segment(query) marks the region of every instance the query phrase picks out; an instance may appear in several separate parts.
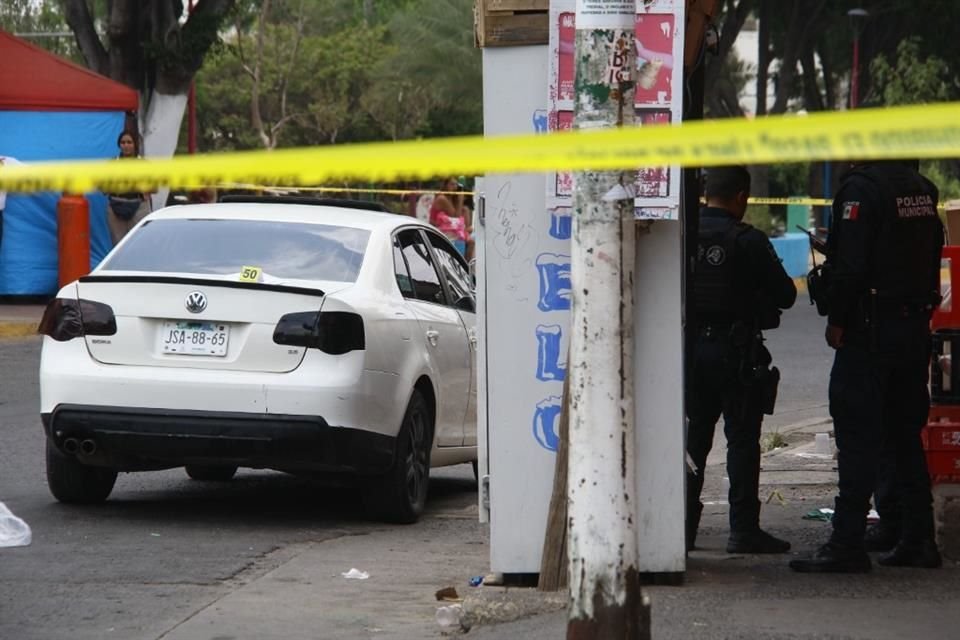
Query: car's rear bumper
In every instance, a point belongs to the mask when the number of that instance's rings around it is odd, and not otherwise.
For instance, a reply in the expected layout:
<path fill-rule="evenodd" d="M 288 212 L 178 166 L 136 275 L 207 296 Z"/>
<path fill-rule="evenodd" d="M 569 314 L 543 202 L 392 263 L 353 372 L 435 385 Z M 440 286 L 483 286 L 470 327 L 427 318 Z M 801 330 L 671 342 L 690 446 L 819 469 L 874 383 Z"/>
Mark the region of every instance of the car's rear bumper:
<path fill-rule="evenodd" d="M 161 412 L 172 410 L 212 415 L 233 413 L 268 418 L 273 415 L 305 417 L 307 422 L 320 415 L 330 425 L 394 436 L 399 429 L 413 384 L 392 373 L 365 369 L 362 356 L 355 353 L 347 354 L 334 363 L 318 350 L 310 350 L 297 370 L 283 373 L 190 367 L 192 360 L 182 361 L 182 366 L 116 365 L 99 363 L 91 358 L 83 340 L 59 342 L 45 336 L 40 365 L 40 413 L 52 413 L 61 405 L 94 405 L 119 410 Z"/>
<path fill-rule="evenodd" d="M 363 475 L 381 473 L 391 466 L 395 449 L 395 438 L 369 431 L 330 426 L 324 418 L 298 415 L 259 414 L 209 411 L 177 411 L 140 408 L 60 404 L 52 412 L 41 415 L 46 434 L 58 449 L 88 464 L 131 470 L 173 467 L 189 464 L 206 465 L 224 465 L 279 469 L 294 472 L 344 472 Z M 84 444 L 81 450 L 67 453 L 74 446 L 64 446 L 72 438 L 70 445 Z"/>

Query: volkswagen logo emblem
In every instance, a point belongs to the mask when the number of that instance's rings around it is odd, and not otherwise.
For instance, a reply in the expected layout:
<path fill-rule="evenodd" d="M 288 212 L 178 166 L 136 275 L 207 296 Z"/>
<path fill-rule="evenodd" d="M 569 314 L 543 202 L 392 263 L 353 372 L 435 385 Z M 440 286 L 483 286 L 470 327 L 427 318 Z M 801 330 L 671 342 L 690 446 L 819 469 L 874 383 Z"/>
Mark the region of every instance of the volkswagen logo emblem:
<path fill-rule="evenodd" d="M 187 295 L 185 305 L 187 310 L 192 313 L 200 313 L 206 309 L 207 305 L 207 299 L 204 293 L 197 291 L 193 291 Z"/>

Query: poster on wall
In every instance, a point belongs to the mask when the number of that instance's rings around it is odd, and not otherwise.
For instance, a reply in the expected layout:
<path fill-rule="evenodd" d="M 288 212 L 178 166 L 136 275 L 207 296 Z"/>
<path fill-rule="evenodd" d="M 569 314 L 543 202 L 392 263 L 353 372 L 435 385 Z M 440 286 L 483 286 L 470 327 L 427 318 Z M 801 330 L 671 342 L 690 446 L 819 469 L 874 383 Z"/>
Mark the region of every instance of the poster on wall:
<path fill-rule="evenodd" d="M 681 121 L 683 101 L 682 79 L 684 0 L 650 0 L 637 8 L 635 18 L 636 48 L 636 90 L 634 104 L 637 127 L 662 125 Z M 549 74 L 548 85 L 548 128 L 551 132 L 573 129 L 575 65 L 576 0 L 552 0 L 550 6 Z M 635 217 L 639 219 L 678 219 L 680 203 L 680 171 L 676 166 L 639 168 L 636 175 Z M 573 177 L 570 172 L 555 172 L 548 176 L 546 185 L 547 207 L 551 215 L 568 214 L 572 211 Z"/>

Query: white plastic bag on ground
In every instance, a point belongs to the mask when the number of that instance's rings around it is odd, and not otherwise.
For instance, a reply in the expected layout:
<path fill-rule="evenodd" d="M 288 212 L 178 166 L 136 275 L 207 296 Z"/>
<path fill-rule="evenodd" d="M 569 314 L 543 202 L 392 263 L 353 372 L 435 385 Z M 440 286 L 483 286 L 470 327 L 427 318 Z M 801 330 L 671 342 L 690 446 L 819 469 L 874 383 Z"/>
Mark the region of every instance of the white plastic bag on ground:
<path fill-rule="evenodd" d="M 0 502 L 0 547 L 7 547 L 26 546 L 31 544 L 32 537 L 31 530 L 25 521 L 17 517 L 6 507 L 4 503 Z"/>

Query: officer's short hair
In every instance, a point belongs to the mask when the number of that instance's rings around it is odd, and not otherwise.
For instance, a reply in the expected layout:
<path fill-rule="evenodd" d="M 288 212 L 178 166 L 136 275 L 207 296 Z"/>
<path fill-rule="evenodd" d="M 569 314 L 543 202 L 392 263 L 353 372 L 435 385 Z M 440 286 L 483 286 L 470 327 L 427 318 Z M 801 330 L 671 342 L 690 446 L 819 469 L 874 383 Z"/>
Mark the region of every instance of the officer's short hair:
<path fill-rule="evenodd" d="M 706 173 L 705 186 L 705 197 L 734 198 L 738 193 L 745 192 L 750 193 L 751 177 L 745 166 L 740 165 L 720 166 L 708 169 Z"/>

